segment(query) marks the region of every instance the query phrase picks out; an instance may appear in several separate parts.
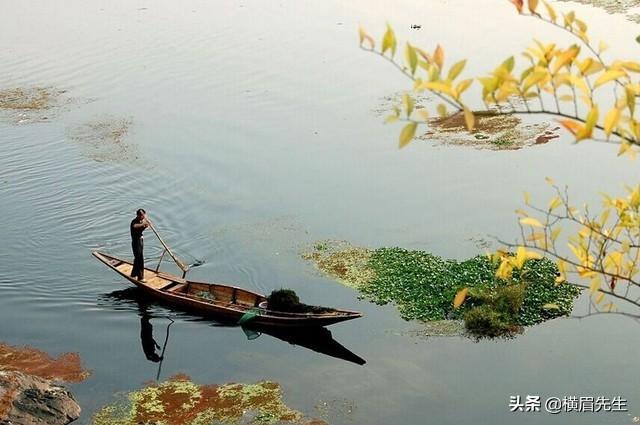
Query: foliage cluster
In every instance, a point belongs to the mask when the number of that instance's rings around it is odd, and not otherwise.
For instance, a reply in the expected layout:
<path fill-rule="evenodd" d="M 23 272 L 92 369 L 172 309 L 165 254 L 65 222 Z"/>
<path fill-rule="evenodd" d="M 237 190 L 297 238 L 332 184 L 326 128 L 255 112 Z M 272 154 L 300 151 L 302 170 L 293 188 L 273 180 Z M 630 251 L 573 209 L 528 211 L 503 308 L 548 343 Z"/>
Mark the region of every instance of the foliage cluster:
<path fill-rule="evenodd" d="M 374 273 L 374 278 L 358 288 L 365 297 L 378 304 L 395 303 L 402 317 L 407 320 L 431 321 L 455 318 L 463 318 L 472 332 L 474 327 L 468 323 L 483 313 L 494 315 L 500 327 L 511 330 L 518 326 L 533 325 L 553 318 L 570 314 L 574 300 L 581 291 L 569 285 L 555 285 L 558 270 L 554 263 L 546 259 L 530 259 L 525 262 L 523 269 L 514 274 L 512 282 L 495 277 L 500 263 L 485 256 L 478 256 L 462 262 L 449 260 L 421 251 L 413 251 L 400 248 L 381 248 L 372 251 L 368 266 Z M 457 293 L 464 288 L 469 288 L 467 299 L 457 309 L 453 302 Z"/>
<path fill-rule="evenodd" d="M 296 313 L 313 313 L 318 314 L 331 312 L 336 310 L 327 307 L 308 305 L 301 302 L 300 301 L 298 296 L 293 289 L 284 289 L 275 290 L 267 297 L 268 303 L 268 309 L 278 311 Z"/>

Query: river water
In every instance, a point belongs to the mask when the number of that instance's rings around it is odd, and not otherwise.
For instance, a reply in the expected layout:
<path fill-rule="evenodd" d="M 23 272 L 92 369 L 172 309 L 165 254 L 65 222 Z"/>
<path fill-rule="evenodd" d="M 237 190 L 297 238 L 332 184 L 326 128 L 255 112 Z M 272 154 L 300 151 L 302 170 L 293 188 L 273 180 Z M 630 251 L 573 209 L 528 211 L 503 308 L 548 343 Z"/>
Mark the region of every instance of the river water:
<path fill-rule="evenodd" d="M 528 44 L 532 37 L 569 40 L 529 18 L 518 18 L 508 2 L 434 1 L 310 1 L 89 0 L 0 2 L 0 88 L 47 86 L 66 91 L 58 108 L 44 113 L 48 119 L 21 123 L 9 116 L 0 123 L 0 340 L 12 344 L 30 344 L 55 355 L 76 350 L 92 373 L 87 381 L 70 387 L 83 408 L 82 424 L 117 392 L 134 390 L 156 377 L 158 364 L 147 361 L 140 345 L 141 306 L 112 293 L 128 286 L 89 255 L 95 248 L 129 257 L 128 223 L 139 206 L 146 209 L 168 242 L 179 254 L 206 262 L 189 273 L 192 278 L 229 283 L 264 293 L 282 287 L 294 288 L 304 301 L 364 311 L 367 317 L 331 327 L 333 338 L 368 362 L 362 366 L 320 354 L 266 335 L 250 341 L 239 328 L 218 326 L 154 305 L 147 307 L 156 340 L 162 345 L 169 319 L 173 320 L 161 378 L 184 372 L 200 383 L 251 382 L 267 379 L 280 383 L 289 406 L 336 424 L 620 424 L 640 415 L 637 360 L 639 324 L 617 317 L 557 320 L 532 328 L 514 340 L 474 342 L 465 338 L 421 338 L 404 335 L 421 325 L 402 321 L 392 306 L 378 306 L 359 300 L 355 292 L 317 274 L 298 254 L 317 239 L 344 239 L 363 247 L 398 246 L 426 250 L 445 257 L 463 259 L 484 252 L 477 243 L 492 234 L 511 241 L 519 233 L 512 210 L 521 206 L 522 191 L 529 190 L 535 203 L 552 197 L 544 176 L 570 186 L 573 199 L 598 205 L 600 190 L 622 192 L 624 183 L 637 183 L 637 163 L 615 157 L 615 148 L 589 142 L 576 147 L 565 137 L 535 148 L 501 152 L 415 143 L 397 151 L 398 126 L 382 124 L 385 99 L 408 88 L 407 81 L 387 63 L 357 48 L 357 24 L 363 24 L 372 34 L 381 35 L 386 21 L 395 26 L 399 37 L 431 49 L 440 41 L 450 62 L 469 56 L 468 75 L 477 75 Z M 628 400 L 630 413 L 509 413 L 510 395 L 622 397 Z M 561 3 L 563 11 L 573 7 L 590 23 L 595 38 L 604 37 L 612 44 L 611 55 L 635 56 L 638 27 L 621 17 L 584 6 Z M 96 143 L 73 136 L 91 123 L 126 122 L 127 135 L 105 148 L 116 155 L 96 153 Z M 159 245 L 148 235 L 146 252 L 150 259 L 159 254 Z"/>

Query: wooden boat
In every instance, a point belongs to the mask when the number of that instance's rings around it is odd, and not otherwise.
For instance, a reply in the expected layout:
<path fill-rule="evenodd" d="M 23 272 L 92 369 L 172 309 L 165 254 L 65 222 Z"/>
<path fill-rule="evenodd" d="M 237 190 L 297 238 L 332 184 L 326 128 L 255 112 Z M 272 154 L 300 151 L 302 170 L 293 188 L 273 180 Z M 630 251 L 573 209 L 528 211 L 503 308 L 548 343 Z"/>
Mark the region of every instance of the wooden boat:
<path fill-rule="evenodd" d="M 259 304 L 267 300 L 265 296 L 254 292 L 228 285 L 193 281 L 156 270 L 145 268 L 145 283 L 130 276 L 133 265 L 130 261 L 125 260 L 103 253 L 95 251 L 92 255 L 129 281 L 143 290 L 151 296 L 188 312 L 213 318 L 217 320 L 236 323 L 244 316 L 251 319 L 247 322 L 256 325 L 287 327 L 319 327 L 357 318 L 362 317 L 362 313 L 353 311 L 335 309 L 329 312 L 317 313 L 290 313 L 260 308 Z"/>

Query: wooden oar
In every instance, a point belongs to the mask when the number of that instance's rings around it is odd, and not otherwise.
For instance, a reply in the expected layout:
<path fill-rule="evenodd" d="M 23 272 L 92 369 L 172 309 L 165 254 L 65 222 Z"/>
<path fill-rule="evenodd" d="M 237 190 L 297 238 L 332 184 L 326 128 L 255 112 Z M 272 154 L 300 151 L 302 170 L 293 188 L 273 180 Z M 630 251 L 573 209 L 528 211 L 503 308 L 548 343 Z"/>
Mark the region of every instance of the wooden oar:
<path fill-rule="evenodd" d="M 172 258 L 178 267 L 185 273 L 189 270 L 189 267 L 179 260 L 176 255 L 175 255 L 164 241 L 152 223 L 148 218 L 145 218 L 151 229 L 157 237 L 162 245 Z"/>

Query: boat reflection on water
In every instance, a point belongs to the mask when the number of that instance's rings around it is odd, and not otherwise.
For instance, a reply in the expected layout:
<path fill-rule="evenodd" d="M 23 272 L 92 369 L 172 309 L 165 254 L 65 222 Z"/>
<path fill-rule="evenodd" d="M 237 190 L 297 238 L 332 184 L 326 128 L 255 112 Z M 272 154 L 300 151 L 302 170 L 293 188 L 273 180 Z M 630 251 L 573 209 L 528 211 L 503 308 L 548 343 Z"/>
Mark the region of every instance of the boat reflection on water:
<path fill-rule="evenodd" d="M 166 315 L 155 315 L 149 312 L 151 306 L 157 304 L 150 302 L 143 292 L 135 288 L 128 288 L 123 290 L 119 290 L 100 296 L 98 304 L 107 305 L 116 309 L 137 310 L 140 317 L 140 338 L 145 357 L 150 361 L 161 364 L 165 354 L 169 338 L 170 328 L 174 321 Z M 264 334 L 271 336 L 294 345 L 300 346 L 328 356 L 340 359 L 360 365 L 364 365 L 366 361 L 343 346 L 332 337 L 331 331 L 324 327 L 319 327 L 292 329 L 287 329 L 246 324 L 242 326 L 237 324 L 221 323 L 206 319 L 196 317 L 180 312 L 176 316 L 194 320 L 211 322 L 215 326 L 238 327 L 243 330 L 249 340 L 253 340 Z M 153 337 L 153 325 L 150 321 L 155 318 L 165 318 L 170 321 L 166 327 L 164 343 L 161 347 Z"/>

